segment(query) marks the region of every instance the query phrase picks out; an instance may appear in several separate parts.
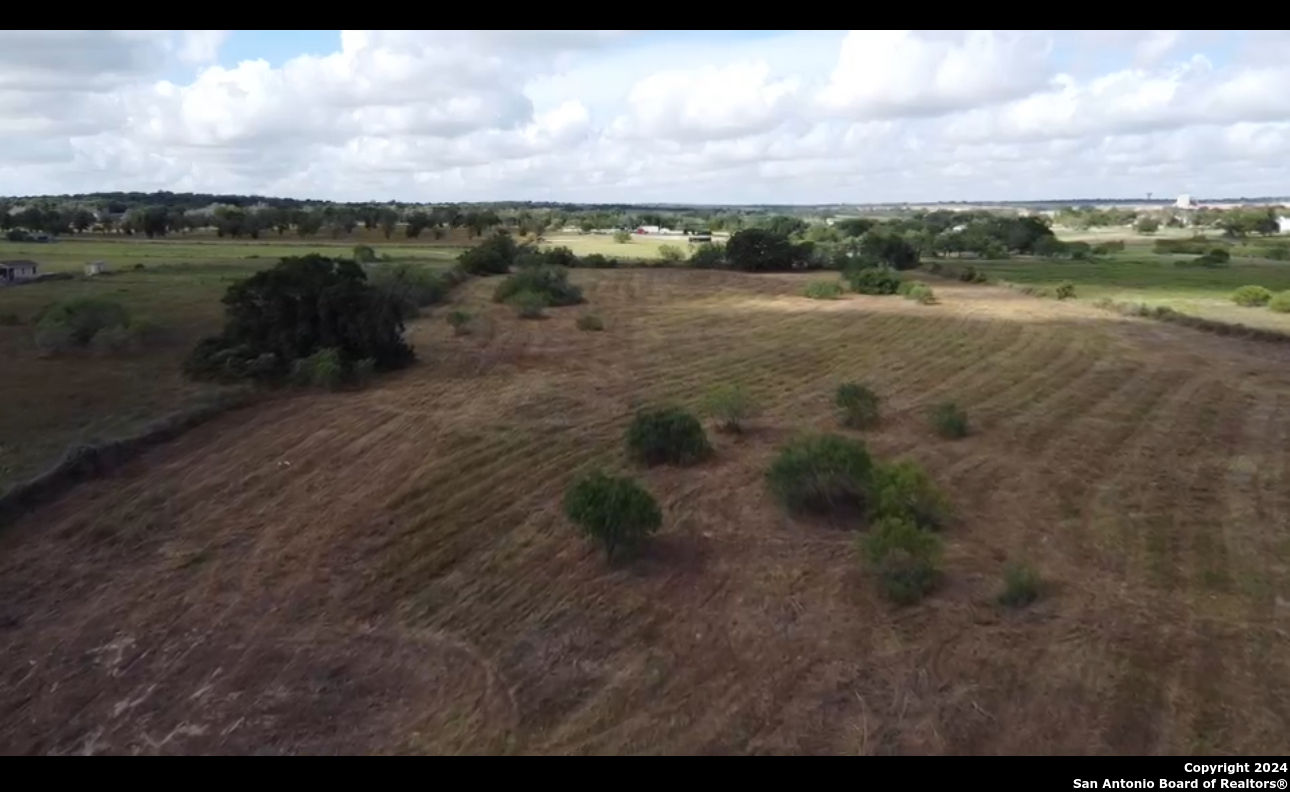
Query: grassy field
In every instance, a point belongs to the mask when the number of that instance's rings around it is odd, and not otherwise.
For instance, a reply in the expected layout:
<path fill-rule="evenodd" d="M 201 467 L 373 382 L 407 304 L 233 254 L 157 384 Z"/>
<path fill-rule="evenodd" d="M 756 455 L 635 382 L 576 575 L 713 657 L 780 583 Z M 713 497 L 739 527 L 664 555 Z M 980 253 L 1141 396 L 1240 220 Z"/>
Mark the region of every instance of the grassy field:
<path fill-rule="evenodd" d="M 179 374 L 179 364 L 200 338 L 218 331 L 223 319 L 222 297 L 232 283 L 276 262 L 282 256 L 316 252 L 347 256 L 352 247 L 274 244 L 80 241 L 43 245 L 0 244 L 0 259 L 33 258 L 47 271 L 78 272 L 85 261 L 106 259 L 118 270 L 109 277 L 48 282 L 0 289 L 0 317 L 19 320 L 16 325 L 0 320 L 0 405 L 0 490 L 47 467 L 71 445 L 128 433 L 203 396 L 209 389 L 186 382 Z M 87 352 L 41 360 L 33 341 L 35 318 L 51 303 L 83 297 L 99 297 L 121 303 L 135 316 L 148 318 L 164 331 L 164 338 L 140 354 L 104 357 Z M 401 247 L 396 260 L 446 266 L 461 249 Z M 131 269 L 142 262 L 145 270 Z"/>
<path fill-rule="evenodd" d="M 300 395 L 220 418 L 161 448 L 113 478 L 90 483 L 0 533 L 0 752 L 431 753 L 1283 754 L 1290 721 L 1290 566 L 1290 351 L 985 287 L 938 285 L 938 306 L 870 296 L 815 302 L 798 297 L 806 278 L 676 270 L 575 272 L 591 303 L 527 323 L 488 300 L 494 283 L 476 280 L 459 293 L 460 308 L 478 315 L 474 334 L 456 339 L 439 315 L 412 325 L 422 362 L 364 392 Z M 800 430 L 835 428 L 830 392 L 845 380 L 869 381 L 884 398 L 885 423 L 866 438 L 879 457 L 921 461 L 954 502 L 943 585 L 927 602 L 904 610 L 885 604 L 858 565 L 852 535 L 784 517 L 766 493 L 765 472 L 777 447 Z M 662 504 L 667 522 L 649 557 L 617 572 L 562 519 L 559 498 L 572 477 L 593 463 L 622 467 L 622 432 L 636 404 L 697 401 L 712 384 L 742 382 L 764 407 L 746 436 L 717 438 L 716 459 L 690 470 L 660 469 L 638 474 Z M 1027 611 L 996 606 L 1006 562 L 1029 559 L 1051 584 L 1047 596 Z M 969 409 L 977 431 L 961 443 L 940 441 L 927 426 L 926 409 L 949 398 Z M 579 333 L 573 321 L 587 309 L 606 319 L 606 333 Z"/>
<path fill-rule="evenodd" d="M 1290 263 L 1237 258 L 1227 267 L 1215 268 L 1179 267 L 1175 263 L 1195 257 L 1127 254 L 1093 261 L 1058 261 L 1028 258 L 970 263 L 997 279 L 1026 285 L 1051 286 L 1068 280 L 1076 284 L 1078 298 L 1088 300 L 1107 298 L 1117 301 L 1169 306 L 1182 312 L 1214 320 L 1272 329 L 1290 331 L 1290 315 L 1273 313 L 1265 309 L 1239 308 L 1230 301 L 1231 294 L 1242 285 L 1261 285 L 1275 292 L 1290 289 Z"/>
<path fill-rule="evenodd" d="M 261 261 L 268 264 L 282 257 L 306 255 L 312 253 L 336 256 L 350 256 L 357 242 L 353 240 L 335 243 L 321 241 L 307 242 L 296 240 L 239 241 L 191 238 L 150 240 L 124 237 L 67 238 L 52 244 L 0 242 L 0 260 L 29 259 L 41 264 L 41 272 L 82 272 L 85 264 L 95 261 L 105 261 L 116 271 L 130 269 L 139 263 L 149 268 L 160 264 L 245 265 Z M 432 261 L 449 261 L 462 252 L 460 247 L 424 244 L 407 244 L 389 245 L 387 252 L 379 244 L 371 243 L 378 254 L 385 252 L 400 260 L 422 259 Z"/>
<path fill-rule="evenodd" d="M 640 235 L 633 235 L 628 243 L 618 243 L 611 236 L 595 235 L 551 235 L 546 237 L 546 247 L 562 246 L 570 248 L 577 256 L 596 254 L 622 259 L 657 260 L 661 258 L 659 251 L 665 244 L 679 248 L 688 256 L 692 248 L 685 237 L 667 237 Z"/>

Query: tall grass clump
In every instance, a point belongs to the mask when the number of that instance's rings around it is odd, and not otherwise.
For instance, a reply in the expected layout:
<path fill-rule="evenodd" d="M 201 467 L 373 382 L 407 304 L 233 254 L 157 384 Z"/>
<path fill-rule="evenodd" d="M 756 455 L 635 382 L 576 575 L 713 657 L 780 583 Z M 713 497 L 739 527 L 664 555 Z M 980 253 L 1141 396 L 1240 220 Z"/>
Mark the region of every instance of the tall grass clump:
<path fill-rule="evenodd" d="M 937 434 L 946 439 L 956 440 L 967 437 L 970 431 L 969 420 L 967 412 L 952 401 L 934 406 L 930 412 L 930 421 Z"/>
<path fill-rule="evenodd" d="M 814 281 L 807 285 L 804 291 L 804 296 L 809 299 L 824 300 L 831 300 L 840 298 L 845 293 L 840 283 L 832 281 Z"/>
<path fill-rule="evenodd" d="M 1232 301 L 1237 305 L 1243 307 L 1262 307 L 1268 305 L 1273 298 L 1273 293 L 1264 287 L 1256 285 L 1248 285 L 1239 288 L 1232 294 Z"/>
<path fill-rule="evenodd" d="M 746 390 L 742 386 L 726 384 L 718 386 L 709 391 L 703 402 L 703 413 L 715 421 L 719 431 L 730 433 L 739 433 L 743 431 L 744 423 L 755 413 L 755 405 Z"/>

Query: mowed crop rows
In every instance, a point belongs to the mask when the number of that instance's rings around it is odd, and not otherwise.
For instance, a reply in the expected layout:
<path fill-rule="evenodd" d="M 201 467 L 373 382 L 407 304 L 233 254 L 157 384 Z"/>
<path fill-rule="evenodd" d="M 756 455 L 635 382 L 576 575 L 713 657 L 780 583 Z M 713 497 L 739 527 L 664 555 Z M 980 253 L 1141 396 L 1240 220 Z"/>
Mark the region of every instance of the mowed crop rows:
<path fill-rule="evenodd" d="M 1290 717 L 1290 533 L 1290 362 L 1276 345 L 1255 345 L 983 287 L 937 287 L 942 305 L 921 306 L 894 298 L 801 299 L 802 279 L 683 271 L 577 272 L 591 304 L 527 323 L 488 301 L 491 281 L 464 286 L 462 307 L 478 314 L 474 334 L 456 339 L 439 316 L 412 326 L 422 363 L 366 392 L 295 396 L 221 419 L 149 455 L 113 479 L 90 483 L 0 534 L 0 749 L 7 752 L 924 753 L 1283 753 Z M 830 394 L 846 380 L 867 381 L 887 399 L 883 428 L 865 435 L 879 457 L 911 456 L 925 465 L 955 503 L 942 588 L 919 607 L 894 609 L 859 568 L 853 533 L 785 518 L 766 494 L 763 477 L 777 446 L 801 429 L 835 429 Z M 639 472 L 667 516 L 653 550 L 633 568 L 614 570 L 563 521 L 560 495 L 585 465 L 622 466 L 622 431 L 637 404 L 697 401 L 712 384 L 742 383 L 765 408 L 744 437 L 717 437 L 717 457 L 696 469 Z M 1030 559 L 1053 585 L 1046 599 L 1022 612 L 995 605 L 1007 560 Z M 969 408 L 977 432 L 958 444 L 935 438 L 924 411 L 945 398 Z M 584 310 L 604 317 L 606 333 L 579 333 L 573 321 Z"/>

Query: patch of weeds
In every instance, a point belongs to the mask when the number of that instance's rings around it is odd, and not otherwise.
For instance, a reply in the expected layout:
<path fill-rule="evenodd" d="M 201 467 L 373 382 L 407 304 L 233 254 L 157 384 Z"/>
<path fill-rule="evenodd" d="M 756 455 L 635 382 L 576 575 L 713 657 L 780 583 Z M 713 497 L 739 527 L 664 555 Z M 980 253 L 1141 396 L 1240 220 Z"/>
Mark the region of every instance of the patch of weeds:
<path fill-rule="evenodd" d="M 545 318 L 544 309 L 549 305 L 546 296 L 540 293 L 532 291 L 522 291 L 510 297 L 507 301 L 516 311 L 519 318 L 532 320 Z"/>
<path fill-rule="evenodd" d="M 470 324 L 473 318 L 471 314 L 460 310 L 454 310 L 447 315 L 446 321 L 453 329 L 454 335 L 459 336 L 469 335 L 471 331 Z"/>
<path fill-rule="evenodd" d="M 716 386 L 706 396 L 703 405 L 703 412 L 715 421 L 719 431 L 730 433 L 742 433 L 744 422 L 755 413 L 755 405 L 745 389 L 737 385 L 727 385 Z"/>
<path fill-rule="evenodd" d="M 807 285 L 804 291 L 804 296 L 809 299 L 824 300 L 831 300 L 838 299 L 843 295 L 844 291 L 840 283 L 832 281 L 814 281 Z"/>
<path fill-rule="evenodd" d="M 1025 608 L 1039 600 L 1043 592 L 1043 581 L 1038 571 L 1030 564 L 1023 562 L 1012 562 L 1004 569 L 1004 588 L 998 598 L 999 604 L 1016 609 Z"/>
<path fill-rule="evenodd" d="M 930 421 L 937 434 L 943 438 L 954 440 L 966 438 L 970 432 L 969 419 L 966 411 L 953 402 L 936 405 L 930 412 Z"/>
<path fill-rule="evenodd" d="M 1066 281 L 1059 284 L 1055 290 L 1055 295 L 1058 300 L 1063 301 L 1076 298 L 1076 289 L 1075 284 L 1069 281 Z"/>
<path fill-rule="evenodd" d="M 590 314 L 586 314 L 577 319 L 576 325 L 579 330 L 586 332 L 600 332 L 604 330 L 605 326 L 603 321 L 600 317 Z"/>
<path fill-rule="evenodd" d="M 1268 305 L 1273 298 L 1273 293 L 1265 287 L 1254 285 L 1239 287 L 1232 295 L 1232 301 L 1237 305 L 1243 307 L 1262 307 Z"/>
<path fill-rule="evenodd" d="M 841 414 L 841 421 L 844 426 L 854 429 L 865 429 L 875 427 L 880 419 L 880 399 L 873 390 L 864 385 L 853 383 L 847 383 L 838 387 L 835 393 L 835 404 Z"/>
<path fill-rule="evenodd" d="M 912 461 L 905 460 L 876 466 L 874 473 L 874 490 L 876 494 L 876 513 L 884 518 L 895 518 L 905 520 L 924 530 L 939 530 L 946 524 L 950 511 L 948 501 L 934 484 L 921 466 Z"/>

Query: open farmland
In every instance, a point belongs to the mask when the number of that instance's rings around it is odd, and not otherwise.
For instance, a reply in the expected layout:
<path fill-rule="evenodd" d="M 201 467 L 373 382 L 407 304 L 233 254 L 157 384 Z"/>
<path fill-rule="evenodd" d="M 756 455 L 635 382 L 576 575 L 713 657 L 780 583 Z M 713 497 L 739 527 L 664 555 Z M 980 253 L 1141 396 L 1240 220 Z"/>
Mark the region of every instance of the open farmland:
<path fill-rule="evenodd" d="M 630 241 L 625 243 L 617 243 L 612 236 L 591 234 L 553 234 L 546 237 L 544 247 L 568 247 L 575 255 L 582 256 L 598 254 L 613 258 L 649 261 L 661 259 L 660 248 L 670 246 L 678 248 L 688 257 L 693 249 L 685 236 L 657 236 L 633 234 Z"/>
<path fill-rule="evenodd" d="M 313 253 L 334 256 L 350 256 L 357 244 L 371 245 L 379 254 L 386 247 L 389 253 L 400 260 L 420 260 L 448 262 L 461 252 L 461 247 L 409 243 L 393 244 L 355 237 L 336 242 L 269 239 L 258 241 L 217 240 L 214 236 L 149 240 L 138 238 L 87 235 L 80 238 L 68 238 L 52 244 L 0 241 L 0 260 L 29 259 L 41 264 L 41 272 L 82 272 L 85 264 L 95 261 L 104 261 L 117 271 L 129 269 L 141 263 L 146 268 L 161 265 L 255 265 L 259 262 L 266 266 L 283 257 L 307 255 Z"/>
<path fill-rule="evenodd" d="M 315 253 L 349 257 L 353 246 L 291 245 L 225 242 L 203 244 L 142 240 L 45 244 L 0 243 L 0 259 L 31 258 L 42 264 L 42 271 L 79 273 L 86 261 L 105 260 L 117 266 L 111 276 L 39 283 L 0 289 L 0 403 L 7 405 L 0 413 L 0 491 L 52 464 L 69 446 L 121 436 L 212 395 L 216 389 L 187 382 L 180 374 L 180 363 L 201 337 L 219 332 L 223 315 L 221 299 L 231 284 L 275 263 L 279 256 Z M 127 355 L 104 356 L 85 351 L 42 360 L 33 339 L 39 313 L 54 303 L 84 298 L 111 300 L 158 327 L 161 335 L 144 351 Z M 396 259 L 431 267 L 447 267 L 460 248 L 396 248 Z"/>
<path fill-rule="evenodd" d="M 936 307 L 890 298 L 801 299 L 803 278 L 678 270 L 576 272 L 591 305 L 551 311 L 548 321 L 524 322 L 488 300 L 494 281 L 471 281 L 457 297 L 478 319 L 475 334 L 457 339 L 439 316 L 411 326 L 421 363 L 365 392 L 301 395 L 224 417 L 150 453 L 112 478 L 88 483 L 0 533 L 0 751 L 20 752 L 903 753 L 1283 753 L 1290 720 L 1290 369 L 1287 351 L 989 288 L 938 285 Z M 884 425 L 865 436 L 878 456 L 921 461 L 954 502 L 942 587 L 921 606 L 897 610 L 880 599 L 856 560 L 852 534 L 783 517 L 766 492 L 764 475 L 776 447 L 801 429 L 835 429 L 831 390 L 843 380 L 868 381 L 886 400 Z M 710 385 L 742 382 L 765 408 L 746 436 L 717 439 L 717 457 L 696 468 L 641 473 L 663 507 L 666 525 L 647 558 L 615 572 L 560 516 L 559 498 L 574 475 L 590 463 L 622 464 L 621 433 L 636 404 L 698 400 Z M 995 605 L 1005 562 L 1030 559 L 1054 589 L 1029 611 L 1006 611 Z M 977 431 L 958 444 L 936 439 L 924 419 L 927 407 L 950 398 L 970 410 Z M 605 317 L 606 333 L 579 333 L 573 320 L 587 309 Z"/>
<path fill-rule="evenodd" d="M 1244 258 L 1238 248 L 1230 265 L 1217 268 L 1177 266 L 1177 262 L 1195 258 L 1191 256 L 1164 256 L 1147 253 L 1125 255 L 1086 261 L 1058 261 L 1029 258 L 1017 258 L 1001 261 L 969 262 L 992 278 L 1027 285 L 1052 287 L 1064 281 L 1076 283 L 1078 298 L 1092 300 L 1106 298 L 1114 301 L 1168 306 L 1181 312 L 1217 321 L 1290 332 L 1290 314 L 1277 314 L 1264 309 L 1240 308 L 1233 304 L 1231 296 L 1236 289 L 1248 285 L 1261 285 L 1275 292 L 1290 290 L 1290 263 Z"/>

